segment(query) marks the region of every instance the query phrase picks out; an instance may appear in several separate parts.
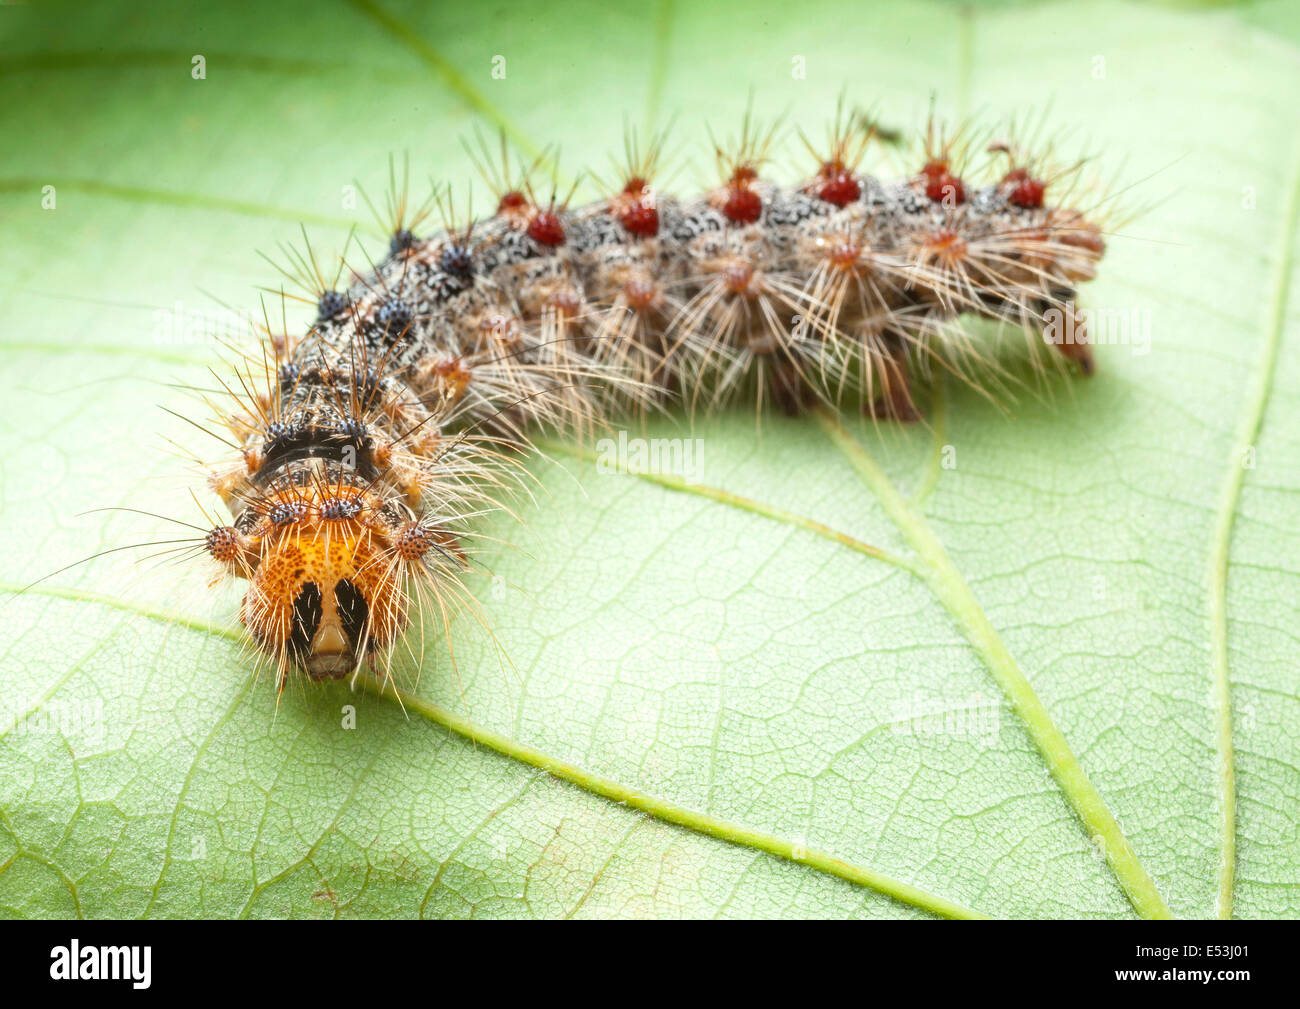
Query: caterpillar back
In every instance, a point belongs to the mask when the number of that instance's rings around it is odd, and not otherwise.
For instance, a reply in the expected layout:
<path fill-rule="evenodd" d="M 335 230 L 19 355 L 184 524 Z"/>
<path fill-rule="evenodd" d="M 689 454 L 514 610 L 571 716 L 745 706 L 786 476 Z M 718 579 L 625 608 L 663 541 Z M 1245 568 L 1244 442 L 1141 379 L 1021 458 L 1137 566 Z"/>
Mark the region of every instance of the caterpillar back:
<path fill-rule="evenodd" d="M 738 142 L 716 146 L 719 182 L 701 194 L 679 198 L 660 191 L 656 143 L 644 157 L 631 145 L 622 173 L 599 200 L 577 208 L 536 186 L 538 163 L 512 171 L 507 155 L 492 176 L 496 211 L 484 220 L 455 219 L 449 192 L 438 194 L 444 227 L 420 237 L 427 209 L 410 212 L 403 192 L 390 197 L 388 250 L 382 261 L 346 271 L 322 270 L 311 247 L 291 255 L 288 272 L 312 301 L 318 318 L 300 338 L 268 334 L 263 357 L 241 361 L 225 420 L 241 449 L 210 481 L 233 518 L 207 535 L 207 551 L 232 575 L 249 581 L 240 617 L 283 685 L 294 669 L 315 680 L 343 677 L 367 665 L 384 675 L 408 626 L 421 614 L 474 606 L 463 581 L 476 516 L 505 507 L 524 475 L 519 460 L 539 430 L 581 438 L 611 416 L 679 400 L 690 410 L 719 408 L 745 391 L 792 414 L 814 403 L 859 404 L 875 418 L 916 419 L 911 376 L 938 363 L 973 381 L 986 355 L 955 322 L 963 314 L 981 315 L 1025 332 L 1033 343 L 1055 319 L 1070 327 L 1072 339 L 1055 343 L 1063 358 L 1089 375 L 1094 360 L 1073 309 L 1076 288 L 1092 277 L 1105 248 L 1100 223 L 1069 199 L 1078 170 L 1056 171 L 1003 142 L 984 147 L 985 174 L 975 175 L 973 147 L 929 131 L 913 175 L 885 182 L 860 170 L 869 139 L 858 117 L 838 118 L 801 183 L 781 186 L 765 175 L 773 135 L 746 121 Z"/>

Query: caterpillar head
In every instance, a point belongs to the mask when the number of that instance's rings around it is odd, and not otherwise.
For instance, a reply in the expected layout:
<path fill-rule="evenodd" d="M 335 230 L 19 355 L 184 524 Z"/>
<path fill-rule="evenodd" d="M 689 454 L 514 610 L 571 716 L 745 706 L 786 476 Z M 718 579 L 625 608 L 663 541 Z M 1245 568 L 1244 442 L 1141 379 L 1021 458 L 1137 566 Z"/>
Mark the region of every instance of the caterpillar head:
<path fill-rule="evenodd" d="M 387 648 L 406 625 L 405 602 L 386 546 L 366 530 L 332 528 L 324 523 L 311 523 L 266 545 L 241 607 L 241 619 L 255 640 L 273 656 L 300 668 L 310 679 L 336 679 L 355 671 L 363 659 Z"/>
<path fill-rule="evenodd" d="M 347 495 L 298 487 L 291 500 L 280 500 L 265 510 L 249 533 L 223 526 L 209 533 L 208 546 L 213 556 L 249 579 L 240 617 L 254 640 L 276 666 L 282 681 L 292 667 L 314 680 L 340 679 L 387 652 L 408 624 L 408 601 L 404 585 L 410 536 L 402 527 L 393 530 L 360 494 Z"/>

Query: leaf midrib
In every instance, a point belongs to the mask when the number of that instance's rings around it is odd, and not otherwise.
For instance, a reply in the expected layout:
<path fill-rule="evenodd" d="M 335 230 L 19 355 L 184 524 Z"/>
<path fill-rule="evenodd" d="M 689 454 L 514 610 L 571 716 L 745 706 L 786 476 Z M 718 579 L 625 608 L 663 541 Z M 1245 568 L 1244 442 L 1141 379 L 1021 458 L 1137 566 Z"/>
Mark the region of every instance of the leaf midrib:
<path fill-rule="evenodd" d="M 628 808 L 637 809 L 664 822 L 741 847 L 751 848 L 878 892 L 893 899 L 943 917 L 974 920 L 988 915 L 819 849 L 808 848 L 792 840 L 683 806 L 549 755 L 542 750 L 485 727 L 417 696 L 363 674 L 356 679 L 367 693 L 398 702 L 403 709 L 486 748 Z M 0 581 L 0 592 L 35 594 L 123 609 L 142 616 L 243 644 L 243 632 L 232 626 L 206 621 L 102 593 L 55 586 L 24 587 Z M 175 822 L 169 832 L 164 865 L 155 884 L 149 906 L 154 906 L 170 857 Z M 228 715 L 242 700 L 252 682 L 251 676 L 227 710 Z M 215 726 L 187 771 L 187 782 L 208 742 L 217 730 Z"/>
<path fill-rule="evenodd" d="M 1152 878 L 1148 875 L 1098 790 L 1092 784 L 1069 745 L 970 588 L 923 516 L 907 501 L 870 456 L 829 411 L 819 408 L 815 415 L 821 427 L 883 507 L 885 512 L 923 561 L 922 580 L 957 623 L 1020 718 L 1058 786 L 1093 839 L 1100 839 L 1108 866 L 1135 910 L 1145 918 L 1168 918 L 1172 916 Z"/>
<path fill-rule="evenodd" d="M 1270 398 L 1290 291 L 1296 230 L 1300 219 L 1300 150 L 1292 159 L 1292 169 L 1272 276 L 1273 293 L 1256 377 L 1237 427 L 1220 496 L 1208 563 L 1210 599 L 1212 699 L 1219 767 L 1216 781 L 1219 803 L 1219 838 L 1220 860 L 1216 890 L 1216 913 L 1221 919 L 1232 917 L 1236 861 L 1236 798 L 1235 765 L 1228 642 L 1227 581 L 1232 532 L 1247 470 L 1243 454 L 1256 445 Z"/>

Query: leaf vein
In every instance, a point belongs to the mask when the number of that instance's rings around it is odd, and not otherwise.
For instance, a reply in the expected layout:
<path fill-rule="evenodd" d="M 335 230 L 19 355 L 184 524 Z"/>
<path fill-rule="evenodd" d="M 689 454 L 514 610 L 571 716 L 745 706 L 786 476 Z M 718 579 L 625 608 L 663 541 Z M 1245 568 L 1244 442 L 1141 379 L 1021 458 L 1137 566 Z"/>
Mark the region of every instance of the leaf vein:
<path fill-rule="evenodd" d="M 1293 168 L 1275 261 L 1271 307 L 1257 374 L 1236 433 L 1220 497 L 1209 557 L 1212 695 L 1218 755 L 1219 836 L 1220 858 L 1216 891 L 1216 914 L 1221 918 L 1231 918 L 1236 857 L 1236 792 L 1228 640 L 1227 579 L 1231 538 L 1247 470 L 1246 454 L 1254 445 L 1261 430 L 1272 387 L 1289 296 L 1295 234 L 1300 211 L 1300 158 L 1293 160 Z"/>
<path fill-rule="evenodd" d="M 553 757 L 536 748 L 482 726 L 422 698 L 365 676 L 357 678 L 363 689 L 374 695 L 398 701 L 402 707 L 475 743 L 587 791 L 670 824 L 738 846 L 751 848 L 876 891 L 893 899 L 943 917 L 967 919 L 988 917 L 956 902 L 817 849 L 808 848 L 788 839 L 682 806 Z M 234 628 L 165 611 L 100 593 L 59 587 L 33 586 L 27 592 L 121 608 L 155 619 L 239 642 L 243 636 Z M 186 776 L 186 787 L 200 756 L 224 720 L 220 719 L 200 748 Z M 254 680 L 250 676 L 227 710 L 227 716 L 238 706 Z M 168 833 L 167 858 L 169 862 L 180 799 Z M 166 866 L 165 861 L 148 906 L 154 905 Z M 0 591 L 15 593 L 22 587 L 0 582 Z"/>

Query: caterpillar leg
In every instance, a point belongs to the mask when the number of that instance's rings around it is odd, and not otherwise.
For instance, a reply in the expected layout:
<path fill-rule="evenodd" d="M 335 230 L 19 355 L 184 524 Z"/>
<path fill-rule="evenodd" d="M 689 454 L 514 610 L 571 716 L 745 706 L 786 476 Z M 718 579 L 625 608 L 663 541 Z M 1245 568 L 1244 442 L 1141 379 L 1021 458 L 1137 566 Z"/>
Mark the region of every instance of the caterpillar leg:
<path fill-rule="evenodd" d="M 1063 333 L 1057 335 L 1061 338 L 1049 340 L 1067 360 L 1078 363 L 1082 375 L 1089 376 L 1095 372 L 1095 364 L 1090 344 L 1086 318 L 1078 318 L 1072 305 L 1068 305 L 1063 309 L 1064 317 Z"/>
<path fill-rule="evenodd" d="M 803 414 L 818 396 L 810 386 L 806 378 L 794 361 L 780 354 L 773 354 L 767 362 L 767 382 L 772 401 L 786 416 L 793 417 Z"/>
<path fill-rule="evenodd" d="M 881 392 L 870 404 L 864 405 L 863 412 L 874 419 L 896 421 L 902 423 L 914 423 L 922 418 L 914 404 L 910 388 L 910 380 L 907 365 L 907 347 L 902 341 L 891 340 L 869 358 L 867 366 L 876 371 Z"/>

